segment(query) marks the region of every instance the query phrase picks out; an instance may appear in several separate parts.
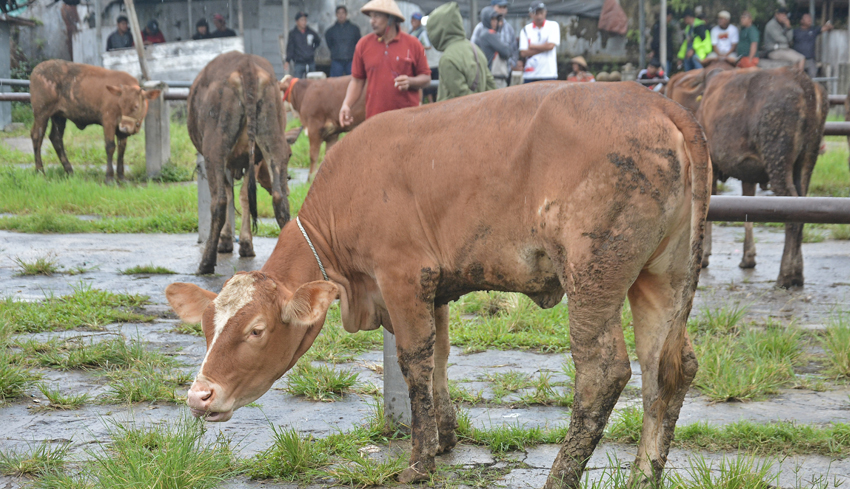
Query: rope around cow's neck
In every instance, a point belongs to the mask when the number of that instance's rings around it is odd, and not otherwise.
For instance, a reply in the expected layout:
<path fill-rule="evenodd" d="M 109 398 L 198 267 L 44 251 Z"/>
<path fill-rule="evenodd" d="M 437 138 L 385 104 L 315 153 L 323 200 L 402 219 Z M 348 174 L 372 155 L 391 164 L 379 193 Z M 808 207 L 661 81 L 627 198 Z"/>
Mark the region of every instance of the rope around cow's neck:
<path fill-rule="evenodd" d="M 322 274 L 325 281 L 329 280 L 327 273 L 314 246 L 301 223 L 299 217 L 296 217 L 296 222 L 300 230 L 311 250 L 317 262 Z"/>

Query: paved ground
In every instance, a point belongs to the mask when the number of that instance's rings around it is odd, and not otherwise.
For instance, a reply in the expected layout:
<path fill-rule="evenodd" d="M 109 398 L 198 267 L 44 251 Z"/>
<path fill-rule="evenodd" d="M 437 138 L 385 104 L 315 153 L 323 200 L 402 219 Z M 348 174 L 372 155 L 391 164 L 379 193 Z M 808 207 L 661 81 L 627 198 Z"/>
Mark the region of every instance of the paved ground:
<path fill-rule="evenodd" d="M 98 288 L 150 295 L 153 304 L 147 311 L 167 315 L 163 289 L 174 281 L 192 282 L 211 290 L 219 290 L 224 281 L 236 271 L 260 268 L 271 252 L 276 240 L 255 238 L 256 259 L 220 255 L 215 277 L 193 276 L 202 251 L 195 235 L 26 235 L 0 231 L 0 297 L 39 301 L 47 294 L 65 294 L 82 281 Z M 829 241 L 804 245 L 807 287 L 789 291 L 777 290 L 772 285 L 777 273 L 783 238 L 782 230 L 760 227 L 756 231 L 759 264 L 755 270 L 738 270 L 743 229 L 735 227 L 716 227 L 712 265 L 702 275 L 695 308 L 715 307 L 736 302 L 750 305 L 749 317 L 762 320 L 767 316 L 795 320 L 803 327 L 819 329 L 837 310 L 847 310 L 850 293 L 850 242 Z M 167 422 L 188 411 L 183 406 L 139 405 L 131 407 L 93 406 L 71 412 L 42 412 L 32 409 L 43 396 L 32 390 L 32 398 L 0 407 L 0 447 L 18 446 L 34 440 L 73 440 L 77 457 L 93 440 L 105 437 L 104 418 L 142 422 Z M 226 424 L 211 424 L 210 437 L 220 430 L 239 440 L 243 457 L 253 454 L 271 444 L 268 423 L 290 425 L 318 436 L 359 424 L 370 411 L 367 399 L 353 394 L 336 403 L 313 403 L 273 389 L 258 401 L 260 408 L 243 408 Z M 704 421 L 720 424 L 746 419 L 756 421 L 793 420 L 803 423 L 850 422 L 850 389 L 840 387 L 830 391 L 788 390 L 764 402 L 711 404 L 694 391 L 685 402 L 680 423 Z M 557 381 L 563 356 L 511 351 L 490 351 L 467 355 L 454 348 L 449 373 L 452 379 L 465 379 L 463 386 L 473 391 L 484 387 L 485 398 L 493 395 L 478 379 L 483 371 L 518 370 L 532 374 L 548 370 Z M 202 338 L 172 333 L 176 320 L 165 317 L 151 324 L 112 325 L 107 330 L 140 337 L 194 367 L 200 364 L 205 346 Z M 568 423 L 568 410 L 554 407 L 506 407 L 469 409 L 474 423 L 482 427 L 508 423 L 549 426 Z M 512 455 L 532 467 L 514 470 L 501 481 L 505 487 L 541 487 L 557 450 L 556 446 L 543 446 Z M 793 487 L 794 470 L 802 466 L 799 476 L 809 477 L 826 473 L 850 482 L 850 459 L 832 461 L 822 457 L 801 457 L 784 460 L 782 485 Z M 81 276 L 15 277 L 14 257 L 28 260 L 51 253 L 67 269 L 77 266 L 96 268 Z M 97 396 L 103 393 L 102 383 L 92 374 L 76 372 L 64 373 L 44 370 L 46 381 Z M 496 464 L 485 448 L 462 446 L 453 454 L 441 458 L 442 464 Z M 598 450 L 590 464 L 592 475 L 599 476 L 608 464 L 608 453 L 624 461 L 633 460 L 635 447 L 607 445 Z M 381 385 L 381 377 L 366 366 L 382 363 L 380 351 L 363 354 L 354 363 L 337 366 L 358 372 L 360 379 Z M 177 276 L 122 276 L 117 272 L 130 266 L 152 264 L 176 270 Z M 670 460 L 673 467 L 684 467 L 690 454 L 676 450 Z M 0 487 L 18 487 L 22 480 L 0 477 Z M 254 483 L 239 478 L 227 487 L 255 487 Z M 640 368 L 635 364 L 631 385 L 640 386 Z M 618 409 L 636 401 L 627 395 L 618 403 Z M 36 335 L 40 340 L 60 333 Z M 715 461 L 719 454 L 702 454 Z M 390 449 L 404 449 L 404 442 Z M 266 483 L 263 487 L 286 487 Z"/>

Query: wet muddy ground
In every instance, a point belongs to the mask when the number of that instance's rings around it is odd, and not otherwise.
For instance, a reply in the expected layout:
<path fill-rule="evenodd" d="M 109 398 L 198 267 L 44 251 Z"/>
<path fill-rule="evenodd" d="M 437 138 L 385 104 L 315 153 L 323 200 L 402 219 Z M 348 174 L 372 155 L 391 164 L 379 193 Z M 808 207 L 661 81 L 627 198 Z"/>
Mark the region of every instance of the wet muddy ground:
<path fill-rule="evenodd" d="M 170 313 L 163 294 L 165 286 L 176 281 L 191 282 L 216 292 L 235 271 L 259 269 L 273 250 L 275 239 L 255 238 L 256 259 L 220 254 L 215 276 L 200 277 L 193 274 L 203 252 L 196 235 L 28 235 L 0 231 L 0 296 L 37 302 L 49 294 L 68 295 L 81 281 L 99 289 L 149 295 L 152 304 L 145 311 L 159 318 L 151 323 L 108 325 L 105 332 L 84 332 L 109 339 L 111 332 L 139 338 L 187 365 L 186 372 L 194 372 L 203 357 L 205 345 L 201 337 L 175 333 L 173 329 L 179 322 Z M 753 271 L 738 269 L 744 228 L 715 226 L 712 264 L 702 274 L 694 310 L 739 304 L 749 306 L 747 318 L 762 321 L 769 317 L 794 322 L 802 328 L 821 329 L 837 312 L 850 310 L 850 241 L 828 241 L 804 245 L 806 287 L 787 291 L 773 288 L 785 235 L 780 228 L 756 228 L 757 266 Z M 164 424 L 187 412 L 186 406 L 169 404 L 91 405 L 73 411 L 45 411 L 37 408 L 47 402 L 37 389 L 30 389 L 25 399 L 0 405 L 0 447 L 21 447 L 36 441 L 72 441 L 72 457 L 84 457 L 93 440 L 106 439 L 105 419 Z M 352 393 L 333 403 L 312 402 L 281 391 L 285 377 L 252 407 L 243 408 L 226 424 L 210 424 L 209 438 L 221 431 L 231 436 L 245 458 L 271 445 L 270 422 L 320 436 L 361 424 L 371 411 L 371 398 Z M 834 383 L 824 392 L 791 388 L 764 401 L 744 403 L 711 403 L 693 389 L 685 403 L 679 424 L 706 421 L 720 425 L 744 419 L 759 422 L 790 420 L 805 424 L 850 423 L 850 387 Z M 468 391 L 481 391 L 486 400 L 494 395 L 482 374 L 513 370 L 535 375 L 549 371 L 553 381 L 566 381 L 560 367 L 565 356 L 516 351 L 487 351 L 468 355 L 454 347 L 448 375 Z M 483 428 L 513 423 L 528 426 L 554 426 L 569 423 L 568 408 L 504 406 L 467 408 L 474 424 Z M 794 477 L 807 479 L 824 473 L 850 484 L 850 459 L 833 460 L 819 455 L 787 458 L 781 464 L 781 486 L 794 487 Z M 504 487 L 541 487 L 559 447 L 545 445 L 508 455 L 527 464 L 508 473 L 500 482 Z M 69 392 L 87 392 L 96 398 L 105 392 L 104 378 L 96 373 L 42 369 L 43 382 Z M 91 270 L 81 275 L 18 277 L 13 258 L 30 259 L 50 255 L 66 270 L 81 267 Z M 486 447 L 460 446 L 451 454 L 440 457 L 438 465 L 491 465 L 499 463 Z M 334 366 L 358 373 L 360 382 L 383 383 L 374 366 L 382 363 L 381 351 L 363 353 L 353 362 Z M 588 466 L 594 478 L 609 464 L 609 454 L 630 463 L 637 447 L 607 444 L 599 448 Z M 122 269 L 151 264 L 172 269 L 177 275 L 120 275 Z M 668 466 L 674 469 L 686 467 L 689 452 L 674 449 Z M 637 389 L 627 389 L 616 408 L 621 409 L 637 402 Z M 20 487 L 27 479 L 0 476 L 0 487 Z M 54 337 L 81 335 L 80 331 L 29 335 L 41 341 Z M 260 484 L 240 477 L 226 487 L 254 487 Z M 640 386 L 640 369 L 635 361 L 630 386 Z M 383 453 L 407 449 L 403 441 L 381 449 Z M 716 460 L 724 454 L 702 453 L 708 460 Z M 290 487 L 266 482 L 262 487 Z"/>

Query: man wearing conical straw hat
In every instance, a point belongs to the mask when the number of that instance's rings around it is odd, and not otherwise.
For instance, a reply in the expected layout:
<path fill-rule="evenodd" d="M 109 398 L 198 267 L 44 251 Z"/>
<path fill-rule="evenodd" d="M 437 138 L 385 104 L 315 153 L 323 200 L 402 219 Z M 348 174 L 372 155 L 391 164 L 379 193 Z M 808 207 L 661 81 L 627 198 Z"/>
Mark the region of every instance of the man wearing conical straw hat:
<path fill-rule="evenodd" d="M 420 89 L 429 85 L 431 78 L 431 73 L 422 45 L 417 38 L 400 31 L 399 25 L 404 22 L 404 16 L 394 0 L 371 0 L 361 8 L 361 12 L 369 16 L 373 32 L 361 38 L 356 46 L 351 70 L 352 75 L 339 116 L 340 124 L 344 127 L 350 125 L 353 121 L 350 108 L 359 98 L 365 85 L 367 91 L 366 96 L 366 118 L 386 111 L 409 107 L 418 106 L 421 99 Z"/>

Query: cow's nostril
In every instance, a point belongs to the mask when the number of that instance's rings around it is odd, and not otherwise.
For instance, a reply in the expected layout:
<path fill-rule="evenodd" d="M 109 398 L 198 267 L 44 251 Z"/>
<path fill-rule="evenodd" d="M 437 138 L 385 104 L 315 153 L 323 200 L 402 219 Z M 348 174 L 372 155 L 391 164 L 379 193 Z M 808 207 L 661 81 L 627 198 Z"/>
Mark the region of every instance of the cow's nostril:
<path fill-rule="evenodd" d="M 203 401 L 207 401 L 211 399 L 213 395 L 213 391 L 211 390 L 201 396 L 201 400 Z"/>

